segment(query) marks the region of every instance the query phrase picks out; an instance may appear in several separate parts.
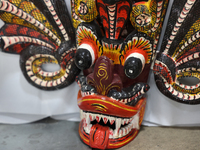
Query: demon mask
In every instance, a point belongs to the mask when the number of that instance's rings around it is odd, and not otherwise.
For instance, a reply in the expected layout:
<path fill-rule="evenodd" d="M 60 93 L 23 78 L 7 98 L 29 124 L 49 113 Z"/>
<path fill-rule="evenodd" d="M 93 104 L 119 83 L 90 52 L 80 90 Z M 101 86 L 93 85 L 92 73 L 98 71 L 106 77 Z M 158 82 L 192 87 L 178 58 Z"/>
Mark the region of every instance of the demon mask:
<path fill-rule="evenodd" d="M 149 87 L 147 83 L 148 75 L 150 69 L 151 61 L 156 49 L 165 12 L 168 2 L 160 0 L 152 0 L 148 2 L 141 2 L 133 4 L 132 0 L 71 0 L 73 23 L 76 29 L 77 47 L 77 51 L 75 57 L 75 62 L 78 68 L 83 69 L 83 75 L 78 76 L 77 81 L 80 86 L 80 90 L 78 94 L 78 105 L 81 110 L 81 122 L 79 128 L 79 134 L 84 143 L 93 148 L 106 149 L 118 148 L 126 144 L 135 138 L 138 132 L 144 116 L 146 100 L 143 96 L 148 91 Z"/>

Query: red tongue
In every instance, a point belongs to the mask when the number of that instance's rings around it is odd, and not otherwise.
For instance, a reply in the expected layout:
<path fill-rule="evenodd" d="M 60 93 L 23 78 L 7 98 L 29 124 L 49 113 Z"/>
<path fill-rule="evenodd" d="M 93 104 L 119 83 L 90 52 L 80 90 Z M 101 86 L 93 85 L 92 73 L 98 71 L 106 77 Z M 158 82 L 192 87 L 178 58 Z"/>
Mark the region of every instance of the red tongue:
<path fill-rule="evenodd" d="M 106 149 L 108 143 L 109 137 L 109 127 L 102 126 L 98 124 L 95 124 L 97 125 L 93 125 L 91 128 L 90 135 L 90 147 L 95 148 L 102 149 Z"/>

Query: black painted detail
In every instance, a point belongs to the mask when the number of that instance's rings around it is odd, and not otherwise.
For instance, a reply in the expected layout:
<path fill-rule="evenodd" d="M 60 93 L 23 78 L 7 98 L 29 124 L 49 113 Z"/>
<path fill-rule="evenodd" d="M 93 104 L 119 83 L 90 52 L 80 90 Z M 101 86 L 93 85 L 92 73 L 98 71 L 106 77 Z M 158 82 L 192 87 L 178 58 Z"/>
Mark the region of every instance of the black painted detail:
<path fill-rule="evenodd" d="M 75 62 L 78 68 L 82 70 L 87 69 L 91 66 L 92 62 L 92 57 L 90 53 L 87 49 L 85 49 L 81 48 L 77 50 L 75 57 Z"/>
<path fill-rule="evenodd" d="M 127 59 L 124 66 L 124 71 L 127 77 L 131 78 L 132 79 L 133 79 L 139 76 L 139 75 L 142 71 L 143 70 L 143 66 L 141 60 L 139 58 L 131 57 Z"/>
<path fill-rule="evenodd" d="M 0 48 L 2 51 L 5 45 L 5 43 L 3 39 L 2 38 L 1 36 L 0 39 Z"/>
<path fill-rule="evenodd" d="M 133 86 L 128 88 L 129 89 L 124 89 L 120 92 L 115 90 L 111 90 L 109 94 L 106 96 L 121 100 L 122 99 L 127 99 L 131 98 L 131 102 L 127 102 L 126 105 L 135 106 L 133 105 L 137 104 L 138 100 L 140 100 L 145 94 L 149 89 L 150 88 L 148 84 L 144 83 L 137 83 L 137 84 Z"/>

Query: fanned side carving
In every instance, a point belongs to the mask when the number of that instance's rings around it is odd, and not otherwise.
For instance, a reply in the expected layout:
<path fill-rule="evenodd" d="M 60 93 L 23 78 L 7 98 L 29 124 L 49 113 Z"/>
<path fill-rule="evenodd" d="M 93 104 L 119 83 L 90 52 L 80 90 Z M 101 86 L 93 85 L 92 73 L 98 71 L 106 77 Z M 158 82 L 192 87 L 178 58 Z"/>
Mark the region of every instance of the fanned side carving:
<path fill-rule="evenodd" d="M 0 0 L 0 18 L 6 23 L 0 30 L 1 42 L 0 40 L 1 47 L 4 52 L 20 54 L 20 66 L 23 73 L 25 77 L 30 83 L 38 88 L 46 90 L 53 90 L 65 87 L 72 83 L 75 79 L 75 76 L 79 73 L 79 69 L 75 66 L 74 61 L 74 55 L 76 51 L 74 30 L 70 18 L 70 16 L 66 7 L 64 0 L 40 0 L 42 1 L 34 0 Z M 45 64 L 54 63 L 60 65 L 60 69 L 56 71 L 51 72 L 47 71 L 43 68 L 43 64 Z"/>
<path fill-rule="evenodd" d="M 167 27 L 163 42 L 162 41 L 161 51 L 157 58 L 154 68 L 155 74 L 155 78 L 158 88 L 163 94 L 172 99 L 179 102 L 189 104 L 200 104 L 200 82 L 193 84 L 182 83 L 181 79 L 194 78 L 200 79 L 199 59 L 200 57 L 200 20 L 199 13 L 200 1 L 194 0 L 185 0 L 183 1 L 174 1 Z"/>

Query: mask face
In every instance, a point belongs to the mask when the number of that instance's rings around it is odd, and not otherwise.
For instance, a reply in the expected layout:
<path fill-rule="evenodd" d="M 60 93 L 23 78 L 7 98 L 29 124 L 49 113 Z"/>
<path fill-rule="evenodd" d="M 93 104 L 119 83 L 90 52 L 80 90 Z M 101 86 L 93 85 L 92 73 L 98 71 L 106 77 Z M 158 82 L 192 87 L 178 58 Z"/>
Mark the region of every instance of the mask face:
<path fill-rule="evenodd" d="M 142 2 L 134 4 L 129 0 L 106 1 L 102 0 L 91 1 L 84 1 L 72 0 L 72 11 L 73 21 L 76 26 L 77 50 L 75 57 L 75 62 L 78 68 L 83 70 L 83 75 L 78 76 L 77 81 L 80 87 L 80 90 L 78 94 L 78 105 L 81 110 L 81 122 L 79 128 L 79 134 L 84 143 L 93 148 L 104 149 L 109 149 L 118 148 L 125 145 L 134 139 L 138 132 L 144 116 L 146 101 L 144 97 L 149 88 L 147 81 L 152 59 L 156 48 L 160 33 L 161 27 L 168 1 L 156 1 Z M 82 12 L 88 12 L 88 16 L 91 20 L 84 20 L 79 10 Z M 96 2 L 92 7 L 87 7 L 92 3 Z M 96 10 L 93 14 L 89 13 L 92 10 Z"/>
<path fill-rule="evenodd" d="M 200 96 L 199 91 L 200 93 L 199 74 L 199 64 L 200 42 L 199 37 L 200 39 L 199 29 L 200 31 L 199 22 L 199 13 L 200 1 L 195 1 L 185 0 L 183 1 L 174 1 L 171 11 L 163 41 L 162 43 L 161 50 L 156 59 L 154 68 L 155 76 L 155 80 L 159 90 L 165 95 L 173 100 L 183 103 L 188 104 L 200 104 Z"/>

